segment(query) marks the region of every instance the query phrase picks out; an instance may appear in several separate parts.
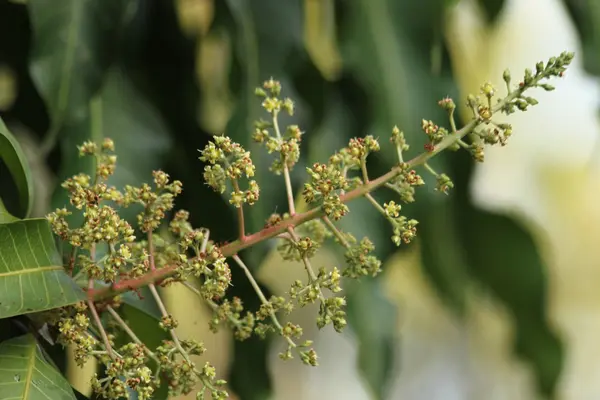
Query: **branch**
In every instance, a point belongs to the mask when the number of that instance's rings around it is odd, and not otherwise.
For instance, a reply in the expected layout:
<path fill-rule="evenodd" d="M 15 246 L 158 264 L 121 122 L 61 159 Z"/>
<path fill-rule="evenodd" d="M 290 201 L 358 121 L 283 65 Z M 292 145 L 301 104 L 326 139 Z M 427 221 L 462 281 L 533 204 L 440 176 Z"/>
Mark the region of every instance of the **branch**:
<path fill-rule="evenodd" d="M 286 232 L 293 228 L 306 222 L 325 215 L 321 207 L 316 207 L 306 212 L 297 214 L 275 225 L 246 236 L 244 240 L 237 240 L 225 245 L 220 249 L 224 257 L 231 257 L 248 248 Z M 140 277 L 120 281 L 107 288 L 88 290 L 88 298 L 97 301 L 113 297 L 121 293 L 147 286 L 171 276 L 177 272 L 178 265 L 171 265 L 148 273 Z M 424 152 L 405 163 L 409 169 L 422 165 L 435 156 L 467 135 L 473 132 L 476 127 L 486 122 L 478 118 L 472 120 L 459 130 L 446 136 L 441 142 L 430 150 Z M 383 186 L 401 174 L 404 170 L 399 164 L 385 174 L 358 187 L 340 196 L 341 202 L 346 203 L 366 195 Z M 527 87 L 517 89 L 510 93 L 492 109 L 493 114 L 500 111 L 506 104 L 519 97 Z"/>

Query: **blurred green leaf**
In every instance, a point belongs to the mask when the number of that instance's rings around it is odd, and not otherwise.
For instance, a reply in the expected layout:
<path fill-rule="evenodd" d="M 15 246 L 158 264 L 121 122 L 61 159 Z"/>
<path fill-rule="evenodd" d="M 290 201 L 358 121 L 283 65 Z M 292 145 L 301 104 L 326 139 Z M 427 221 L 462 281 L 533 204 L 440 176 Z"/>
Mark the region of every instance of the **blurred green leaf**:
<path fill-rule="evenodd" d="M 38 93 L 30 74 L 29 63 L 32 34 L 30 20 L 30 15 L 27 5 L 23 2 L 19 3 L 7 1 L 0 1 L 0 66 L 0 70 L 7 71 L 14 77 L 13 85 L 9 85 L 8 95 L 11 96 L 10 86 L 13 86 L 15 98 L 13 103 L 8 108 L 0 109 L 0 116 L 8 123 L 18 122 L 34 132 L 39 138 L 49 130 L 49 120 L 46 108 L 43 101 Z M 5 97 L 7 93 L 3 93 L 0 97 Z M 0 75 L 6 77 L 6 73 Z M 7 84 L 6 80 L 0 80 Z"/>
<path fill-rule="evenodd" d="M 441 23 L 444 9 L 442 0 L 428 0 L 417 3 L 412 2 L 378 1 L 361 0 L 348 4 L 347 17 L 343 27 L 342 46 L 345 62 L 366 90 L 374 113 L 373 125 L 368 132 L 384 140 L 389 137 L 392 127 L 396 125 L 407 134 L 407 139 L 413 151 L 420 152 L 427 137 L 419 130 L 421 118 L 433 119 L 444 115 L 441 109 L 436 106 L 436 101 L 445 95 L 448 88 L 447 81 L 431 75 L 430 70 L 430 50 L 437 40 L 437 24 Z M 395 151 L 389 146 L 384 146 L 383 153 L 386 157 L 395 156 Z"/>
<path fill-rule="evenodd" d="M 93 1 L 66 0 L 58 2 L 42 0 L 29 0 L 27 4 L 30 12 L 32 28 L 34 33 L 30 67 L 32 76 L 50 111 L 52 126 L 48 145 L 52 146 L 62 127 L 85 117 L 88 104 L 101 85 L 104 75 L 113 55 L 118 33 L 135 4 L 132 0 L 113 0 Z"/>
<path fill-rule="evenodd" d="M 3 360 L 0 372 L 0 386 L 2 386 L 2 394 L 6 399 L 41 400 L 57 400 L 76 399 L 67 380 L 53 367 L 46 361 L 33 335 L 24 335 L 0 343 L 0 356 Z"/>
<path fill-rule="evenodd" d="M 549 320 L 547 285 L 547 267 L 541 257 L 537 245 L 528 229 L 511 216 L 500 215 L 481 210 L 472 205 L 469 192 L 469 181 L 473 167 L 473 162 L 467 154 L 459 154 L 456 158 L 455 166 L 457 203 L 457 215 L 460 222 L 456 234 L 463 248 L 469 275 L 478 282 L 504 304 L 512 315 L 515 332 L 514 350 L 532 368 L 540 392 L 552 399 L 564 364 L 565 351 L 560 338 Z"/>
<path fill-rule="evenodd" d="M 118 166 L 114 175 L 109 179 L 109 183 L 119 188 L 123 188 L 127 184 L 133 185 L 152 180 L 152 170 L 160 169 L 167 154 L 170 150 L 172 142 L 167 127 L 152 105 L 136 91 L 127 77 L 119 69 L 115 68 L 108 73 L 98 104 L 99 122 L 102 128 L 102 136 L 112 138 L 115 143 L 115 152 L 118 157 Z M 135 216 L 141 209 L 129 208 L 122 211 L 121 216 L 130 221 L 134 221 Z M 96 110 L 93 104 L 92 111 Z"/>
<path fill-rule="evenodd" d="M 584 66 L 589 73 L 600 76 L 600 2 L 593 0 L 562 0 L 574 22 L 574 26 L 577 30 L 581 41 Z"/>
<path fill-rule="evenodd" d="M 347 311 L 348 321 L 353 331 L 357 335 L 359 354 L 356 364 L 369 384 L 375 399 L 385 399 L 389 388 L 390 379 L 395 375 L 394 363 L 397 341 L 397 313 L 396 306 L 387 298 L 383 295 L 384 290 L 381 285 L 381 279 L 364 279 L 359 282 L 350 282 L 345 285 L 345 289 L 349 294 L 349 303 Z"/>
<path fill-rule="evenodd" d="M 44 219 L 29 219 L 0 225 L 0 278 L 1 286 L 7 288 L 0 293 L 0 318 L 46 310 L 73 304 L 86 298 L 84 293 L 65 272 L 55 247 L 54 240 L 48 222 Z"/>
<path fill-rule="evenodd" d="M 256 147 L 250 140 L 253 121 L 258 118 L 260 107 L 253 94 L 260 81 L 258 53 L 258 40 L 250 4 L 245 0 L 230 0 L 226 2 L 235 22 L 236 56 L 242 73 L 240 90 L 237 96 L 238 100 L 233 114 L 226 128 L 226 134 L 253 153 Z M 234 361 L 231 367 L 229 379 L 233 391 L 251 400 L 265 400 L 271 395 L 272 387 L 267 367 L 267 359 L 270 340 L 265 341 L 252 337 L 242 342 L 236 341 L 234 345 Z M 257 179 L 261 188 L 261 200 L 252 207 L 252 213 L 247 213 L 246 230 L 251 233 L 259 226 L 264 225 L 264 219 L 269 203 L 270 192 L 268 182 Z M 233 287 L 230 295 L 242 297 L 248 309 L 258 309 L 260 303 L 246 278 L 235 267 L 232 272 L 232 279 L 237 279 L 240 283 Z M 266 254 L 266 247 L 262 246 L 250 255 L 251 259 L 246 262 L 255 270 Z M 260 158 L 254 157 L 257 178 L 264 176 L 265 164 Z M 246 367 L 251 363 L 254 367 L 250 369 Z M 239 223 L 236 219 L 235 226 Z M 274 207 L 269 211 L 274 211 Z"/>
<path fill-rule="evenodd" d="M 502 11 L 504 6 L 505 0 L 477 0 L 477 2 L 483 11 L 488 22 L 489 23 L 494 23 Z"/>
<path fill-rule="evenodd" d="M 18 216 L 24 218 L 29 215 L 33 202 L 33 184 L 31 174 L 28 163 L 22 150 L 18 142 L 6 126 L 0 117 L 0 159 L 7 168 L 12 177 L 18 193 L 19 199 L 19 203 Z M 15 218 L 5 209 L 1 199 L 0 198 L 0 224 Z M 4 168 L 0 164 L 0 172 Z"/>
<path fill-rule="evenodd" d="M 431 196 L 429 209 L 420 209 L 416 216 L 420 222 L 418 226 L 418 243 L 420 248 L 421 260 L 424 273 L 437 290 L 437 294 L 445 305 L 458 315 L 462 315 L 465 309 L 466 293 L 470 278 L 466 269 L 466 261 L 456 232 L 461 226 L 458 222 L 455 207 L 456 200 L 454 196 L 450 198 L 441 198 L 446 196 L 440 193 L 435 193 Z M 438 196 L 437 200 L 432 196 Z"/>
<path fill-rule="evenodd" d="M 542 260 L 530 233 L 513 219 L 506 216 L 496 215 L 466 206 L 463 210 L 461 221 L 464 246 L 471 274 L 482 283 L 507 306 L 513 316 L 516 328 L 515 351 L 531 365 L 535 373 L 539 389 L 546 396 L 553 395 L 562 369 L 564 352 L 560 340 L 548 320 L 546 266 Z"/>

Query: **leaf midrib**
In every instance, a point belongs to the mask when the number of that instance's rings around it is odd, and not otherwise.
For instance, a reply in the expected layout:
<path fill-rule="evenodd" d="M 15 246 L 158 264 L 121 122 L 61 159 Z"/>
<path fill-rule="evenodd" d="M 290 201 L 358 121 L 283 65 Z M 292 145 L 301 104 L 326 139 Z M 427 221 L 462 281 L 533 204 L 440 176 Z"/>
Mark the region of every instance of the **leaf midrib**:
<path fill-rule="evenodd" d="M 15 276 L 34 273 L 38 272 L 49 271 L 61 270 L 64 268 L 61 266 L 49 266 L 45 267 L 34 267 L 27 269 L 5 272 L 0 272 L 0 278 L 11 276 Z"/>
<path fill-rule="evenodd" d="M 35 363 L 35 358 L 36 346 L 34 345 L 29 347 L 31 347 L 31 353 L 29 357 L 27 376 L 25 384 L 25 389 L 23 395 L 23 399 L 28 399 L 30 389 L 31 385 L 32 379 Z"/>

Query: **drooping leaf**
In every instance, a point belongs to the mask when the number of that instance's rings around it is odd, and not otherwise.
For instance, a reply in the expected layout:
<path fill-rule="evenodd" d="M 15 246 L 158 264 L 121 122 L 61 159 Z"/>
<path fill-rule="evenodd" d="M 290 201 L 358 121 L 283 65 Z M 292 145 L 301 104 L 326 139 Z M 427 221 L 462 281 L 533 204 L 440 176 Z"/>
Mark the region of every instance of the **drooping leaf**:
<path fill-rule="evenodd" d="M 440 99 L 458 93 L 452 81 L 440 42 L 440 35 L 446 1 L 428 0 L 420 3 L 387 1 L 379 2 L 359 1 L 348 7 L 345 25 L 344 46 L 347 63 L 365 89 L 372 112 L 371 127 L 361 135 L 371 134 L 379 138 L 383 150 L 369 160 L 371 176 L 377 176 L 385 172 L 398 161 L 394 148 L 388 144 L 392 127 L 396 125 L 405 133 L 410 149 L 403 157 L 407 160 L 422 152 L 426 137 L 419 127 L 422 119 L 432 120 L 441 126 L 449 127 L 447 114 L 436 104 Z M 422 232 L 424 270 L 451 306 L 460 308 L 462 293 L 460 289 L 464 268 L 460 255 L 453 251 L 453 257 L 446 257 L 444 249 L 453 249 L 456 245 L 454 237 L 443 232 L 452 229 L 447 226 L 449 221 L 453 221 L 451 199 L 433 190 L 436 179 L 421 167 L 417 172 L 421 174 L 429 187 L 416 189 L 416 203 L 403 206 L 403 214 L 419 221 L 418 231 Z M 430 165 L 440 173 L 449 172 L 448 154 L 441 154 L 430 161 Z M 445 244 L 429 246 L 429 238 L 441 237 Z"/>
<path fill-rule="evenodd" d="M 18 142 L 8 129 L 0 117 L 0 158 L 3 164 L 0 164 L 0 174 L 4 166 L 8 169 L 8 172 L 11 176 L 17 190 L 19 202 L 19 206 L 15 213 L 19 217 L 24 218 L 29 215 L 33 202 L 33 184 L 30 170 L 24 154 Z M 10 213 L 4 209 L 4 205 L 0 202 L 0 224 L 5 220 L 10 220 Z M 0 198 L 4 195 L 4 191 L 0 190 Z"/>
<path fill-rule="evenodd" d="M 0 225 L 0 318 L 46 310 L 69 305 L 85 299 L 85 294 L 64 271 L 60 258 L 55 248 L 54 239 L 47 221 L 43 219 L 29 219 Z"/>
<path fill-rule="evenodd" d="M 167 127 L 154 108 L 132 85 L 128 78 L 117 68 L 108 73 L 100 98 L 102 132 L 103 136 L 112 138 L 115 142 L 116 152 L 119 164 L 117 172 L 108 182 L 120 188 L 128 184 L 135 184 L 143 180 L 148 182 L 151 178 L 151 171 L 160 167 L 171 146 L 171 141 Z"/>
<path fill-rule="evenodd" d="M 342 46 L 345 62 L 367 91 L 374 117 L 368 133 L 383 139 L 389 137 L 392 127 L 396 125 L 405 132 L 409 143 L 414 152 L 421 152 L 426 138 L 419 130 L 421 118 L 434 119 L 444 115 L 441 109 L 436 106 L 436 101 L 445 95 L 448 88 L 447 80 L 432 75 L 430 71 L 430 49 L 435 42 L 437 33 L 435 27 L 442 20 L 443 10 L 443 2 L 438 0 L 429 0 L 417 3 L 412 2 L 378 1 L 361 0 L 347 5 L 346 15 L 343 27 Z M 393 155 L 395 150 L 386 145 L 382 154 Z"/>
<path fill-rule="evenodd" d="M 176 207 L 191 210 L 190 221 L 194 227 L 211 227 L 211 238 L 218 241 L 231 240 L 235 237 L 234 211 L 231 206 L 209 187 L 201 182 L 203 165 L 198 159 L 198 149 L 203 149 L 213 136 L 201 128 L 198 119 L 201 95 L 196 74 L 197 62 L 198 38 L 185 35 L 180 26 L 176 10 L 177 2 L 144 2 L 124 32 L 126 39 L 120 59 L 120 64 L 138 92 L 153 108 L 163 121 L 172 140 L 171 150 L 164 164 L 165 170 L 175 179 L 182 180 L 185 191 L 177 198 Z M 192 210 L 208 208 L 212 209 L 210 213 L 196 212 Z"/>
<path fill-rule="evenodd" d="M 75 400 L 76 398 L 68 382 L 57 370 L 46 361 L 34 337 L 29 334 L 11 339 L 0 343 L 0 359 L 2 359 L 2 368 L 0 368 L 0 383 L 2 398 L 7 399 L 40 400 Z"/>
<path fill-rule="evenodd" d="M 331 80 L 338 78 L 342 68 L 341 56 L 339 53 L 336 35 L 335 6 L 334 2 L 316 2 L 309 0 L 304 0 L 304 41 L 307 52 L 324 78 Z"/>

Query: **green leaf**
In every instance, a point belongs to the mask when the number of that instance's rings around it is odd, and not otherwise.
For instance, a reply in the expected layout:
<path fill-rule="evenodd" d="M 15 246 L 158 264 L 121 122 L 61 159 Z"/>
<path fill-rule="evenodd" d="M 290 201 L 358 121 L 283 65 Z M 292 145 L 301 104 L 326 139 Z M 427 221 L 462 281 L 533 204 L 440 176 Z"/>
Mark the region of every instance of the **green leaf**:
<path fill-rule="evenodd" d="M 15 217 L 7 211 L 1 198 L 0 199 L 0 224 L 8 223 L 16 221 L 20 220 L 19 219 Z"/>
<path fill-rule="evenodd" d="M 499 300 L 508 310 L 512 316 L 514 335 L 514 350 L 531 368 L 539 390 L 543 394 L 552 399 L 558 383 L 565 359 L 565 350 L 561 339 L 553 327 L 549 318 L 547 267 L 528 228 L 513 217 L 484 211 L 474 206 L 470 198 L 469 183 L 475 163 L 467 153 L 456 154 L 454 165 L 457 222 L 455 236 L 459 241 L 469 276 Z"/>
<path fill-rule="evenodd" d="M 267 218 L 274 212 L 283 212 L 287 210 L 283 176 L 275 176 L 269 169 L 275 157 L 266 154 L 265 146 L 252 142 L 251 137 L 257 119 L 269 119 L 269 114 L 260 106 L 261 100 L 255 94 L 255 88 L 261 86 L 262 82 L 272 77 L 282 83 L 283 89 L 282 96 L 296 98 L 296 93 L 293 85 L 289 78 L 288 64 L 290 55 L 296 53 L 302 46 L 302 15 L 301 2 L 297 1 L 286 2 L 283 6 L 279 0 L 266 0 L 258 2 L 243 0 L 228 0 L 226 2 L 236 24 L 234 29 L 237 39 L 235 50 L 236 60 L 239 64 L 241 74 L 240 89 L 237 95 L 238 99 L 235 109 L 226 129 L 227 135 L 240 143 L 254 155 L 253 160 L 256 167 L 256 179 L 261 187 L 261 192 L 270 194 L 262 197 L 249 214 L 246 223 L 249 231 L 256 231 L 262 228 Z M 304 166 L 300 161 L 291 172 L 292 184 L 298 187 L 302 182 L 298 182 L 299 177 L 305 178 Z M 298 115 L 290 117 L 281 112 L 278 123 L 283 131 L 289 123 L 298 123 Z M 250 256 L 253 264 L 259 264 L 265 253 L 263 249 Z M 299 106 L 296 114 L 303 112 Z M 270 22 L 264 21 L 267 15 Z"/>
<path fill-rule="evenodd" d="M 29 167 L 24 154 L 18 142 L 8 129 L 0 117 L 0 158 L 4 163 L 8 169 L 15 183 L 19 198 L 19 205 L 18 216 L 24 218 L 29 215 L 33 202 L 33 184 Z M 11 219 L 10 213 L 6 211 L 0 198 L 0 224 Z"/>
<path fill-rule="evenodd" d="M 65 272 L 55 247 L 54 240 L 48 222 L 44 219 L 29 219 L 0 225 L 0 318 L 7 318 L 15 315 L 26 314 L 66 306 L 85 299 L 85 294 Z"/>
<path fill-rule="evenodd" d="M 67 380 L 53 367 L 46 361 L 34 337 L 28 334 L 5 341 L 0 344 L 0 359 L 2 359 L 2 367 L 0 371 L 0 388 L 3 399 L 44 400 L 64 400 L 76 398 Z"/>

